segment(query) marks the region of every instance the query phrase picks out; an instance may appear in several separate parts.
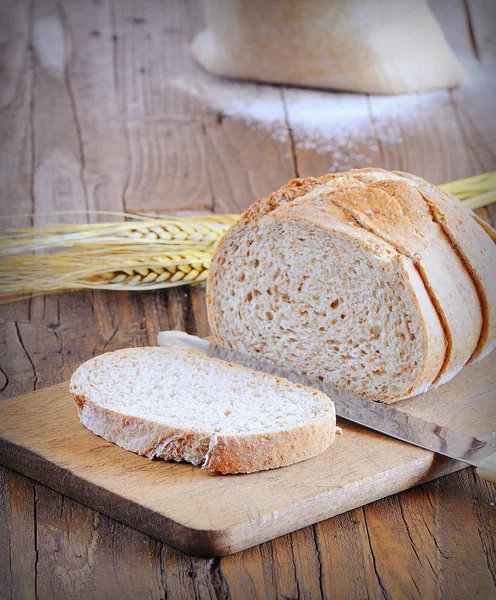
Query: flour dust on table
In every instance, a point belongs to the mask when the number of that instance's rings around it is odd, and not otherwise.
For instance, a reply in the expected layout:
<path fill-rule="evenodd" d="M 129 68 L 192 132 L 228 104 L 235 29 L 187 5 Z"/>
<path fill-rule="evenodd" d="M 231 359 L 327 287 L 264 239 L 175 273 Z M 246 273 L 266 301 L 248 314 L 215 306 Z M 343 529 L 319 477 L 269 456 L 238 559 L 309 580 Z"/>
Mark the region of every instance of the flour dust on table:
<path fill-rule="evenodd" d="M 319 154 L 332 153 L 330 171 L 349 169 L 360 164 L 364 166 L 373 163 L 373 156 L 382 145 L 391 147 L 403 145 L 406 137 L 422 135 L 433 122 L 443 122 L 442 113 L 450 104 L 445 91 L 435 91 L 422 94 L 409 94 L 398 96 L 374 96 L 372 101 L 368 96 L 345 93 L 339 93 L 241 82 L 208 76 L 202 72 L 174 78 L 170 81 L 178 89 L 206 105 L 208 109 L 242 122 L 250 129 L 259 129 L 269 132 L 274 140 L 286 142 L 289 126 L 297 149 L 312 150 Z"/>

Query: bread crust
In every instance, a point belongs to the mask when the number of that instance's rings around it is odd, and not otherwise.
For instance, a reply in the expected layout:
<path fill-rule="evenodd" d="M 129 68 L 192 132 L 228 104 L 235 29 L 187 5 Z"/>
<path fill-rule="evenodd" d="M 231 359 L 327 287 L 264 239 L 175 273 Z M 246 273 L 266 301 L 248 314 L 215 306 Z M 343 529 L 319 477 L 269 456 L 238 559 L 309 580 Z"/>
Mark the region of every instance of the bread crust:
<path fill-rule="evenodd" d="M 293 429 L 270 435 L 247 435 L 231 436 L 219 435 L 212 437 L 203 467 L 207 471 L 218 471 L 224 474 L 235 473 L 248 473 L 277 468 L 290 465 L 319 455 L 335 441 L 335 423 L 332 418 L 323 417 L 315 422 Z"/>
<path fill-rule="evenodd" d="M 430 208 L 434 218 L 441 227 L 451 242 L 453 247 L 458 254 L 471 277 L 478 294 L 482 315 L 482 327 L 480 337 L 476 348 L 467 364 L 471 364 L 486 357 L 496 345 L 496 278 L 494 274 L 496 270 L 496 249 L 493 236 L 489 232 L 487 227 L 482 227 L 473 212 L 460 205 L 455 198 L 419 177 L 398 171 L 393 173 L 414 182 Z"/>
<path fill-rule="evenodd" d="M 332 203 L 324 207 L 314 201 L 308 202 L 302 198 L 292 203 L 282 206 L 268 215 L 266 219 L 274 219 L 289 218 L 310 222 L 313 226 L 331 232 L 336 231 L 345 232 L 361 243 L 366 248 L 370 248 L 372 243 L 379 249 L 383 249 L 395 263 L 405 283 L 405 289 L 410 288 L 412 300 L 421 316 L 424 336 L 423 354 L 427 357 L 417 380 L 413 382 L 404 395 L 388 397 L 380 396 L 373 398 L 387 403 L 396 401 L 425 392 L 436 379 L 443 364 L 446 350 L 444 332 L 437 314 L 430 301 L 423 283 L 414 266 L 412 260 L 398 252 L 394 247 L 371 232 L 366 231 L 350 223 L 349 218 L 339 205 Z"/>
<path fill-rule="evenodd" d="M 267 433 L 252 433 L 235 435 L 213 434 L 193 428 L 180 428 L 156 422 L 147 418 L 128 415 L 101 405 L 92 398 L 91 388 L 86 389 L 84 384 L 85 372 L 93 367 L 95 362 L 111 354 L 125 354 L 129 350 L 120 350 L 91 359 L 79 367 L 72 376 L 69 387 L 81 423 L 95 434 L 128 450 L 151 458 L 161 458 L 165 460 L 185 461 L 201 466 L 205 471 L 217 471 L 224 474 L 247 473 L 287 466 L 318 455 L 331 446 L 335 439 L 336 420 L 334 407 L 327 397 L 331 410 L 314 421 L 295 428 Z M 326 396 L 321 392 L 263 373 L 259 373 L 237 364 L 227 363 L 234 368 L 250 372 L 257 377 L 273 379 L 285 385 L 288 389 L 297 386 L 315 395 Z M 190 349 L 187 353 L 199 356 L 202 360 L 224 363 L 217 359 L 204 356 Z M 146 352 L 148 348 L 140 348 L 139 351 Z M 167 353 L 173 350 L 161 349 Z"/>
<path fill-rule="evenodd" d="M 496 293 L 489 274 L 496 250 L 486 231 L 476 221 L 474 213 L 465 210 L 454 200 L 420 178 L 400 172 L 389 172 L 382 169 L 368 168 L 327 175 L 318 178 L 294 179 L 267 198 L 255 202 L 222 239 L 214 255 L 207 284 L 207 302 L 209 323 L 214 334 L 219 337 L 219 327 L 222 317 L 215 309 L 215 299 L 212 294 L 217 278 L 221 276 L 223 256 L 238 239 L 249 239 L 249 229 L 256 227 L 261 218 L 276 211 L 280 214 L 282 205 L 307 204 L 323 196 L 346 211 L 358 224 L 392 246 L 410 262 L 419 273 L 425 289 L 443 327 L 446 343 L 437 349 L 427 363 L 437 365 L 440 353 L 446 357 L 431 383 L 444 383 L 453 377 L 466 363 L 485 356 L 496 343 Z M 466 239 L 459 241 L 461 230 L 446 225 L 446 213 L 450 220 L 469 221 L 461 228 Z M 476 249 L 464 251 L 464 247 L 472 244 Z M 231 340 L 220 340 L 225 345 L 231 345 Z M 334 184 L 326 191 L 329 181 Z"/>
<path fill-rule="evenodd" d="M 445 361 L 434 383 L 442 383 L 452 378 L 469 360 L 476 348 L 481 334 L 482 318 L 477 292 L 467 271 L 440 227 L 433 222 L 428 208 L 418 190 L 405 181 L 387 180 L 373 183 L 363 187 L 334 192 L 329 196 L 329 200 L 340 205 L 363 226 L 391 244 L 402 254 L 411 259 L 422 279 L 443 326 L 447 344 Z"/>
<path fill-rule="evenodd" d="M 472 212 L 472 216 L 476 221 L 484 230 L 489 236 L 493 241 L 496 245 L 496 230 L 491 227 L 485 220 L 480 217 L 474 212 Z"/>

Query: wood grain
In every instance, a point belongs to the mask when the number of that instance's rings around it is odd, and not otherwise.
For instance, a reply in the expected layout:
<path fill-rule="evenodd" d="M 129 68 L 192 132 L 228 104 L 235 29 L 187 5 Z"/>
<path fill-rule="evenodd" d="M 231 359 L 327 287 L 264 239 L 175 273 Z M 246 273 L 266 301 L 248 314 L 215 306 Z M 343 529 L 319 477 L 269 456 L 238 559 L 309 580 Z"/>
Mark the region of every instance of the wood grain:
<path fill-rule="evenodd" d="M 2 548 L 9 550 L 0 552 L 0 580 L 3 588 L 0 592 L 0 597 L 25 598 L 35 597 L 36 591 L 36 568 L 37 556 L 36 533 L 36 492 L 33 482 L 19 474 L 0 467 L 0 499 L 1 505 L 9 509 L 0 511 L 0 543 Z"/>
<path fill-rule="evenodd" d="M 73 117 L 78 136 L 83 168 L 82 172 L 89 208 L 93 210 L 122 211 L 124 207 L 124 193 L 129 181 L 129 162 L 128 133 L 123 115 L 123 103 L 119 85 L 118 68 L 115 62 L 116 33 L 111 0 L 95 3 L 89 11 L 85 2 L 71 1 L 57 4 L 57 13 L 63 28 L 68 55 L 65 67 L 64 78 L 72 99 Z M 95 215 L 92 220 L 109 220 L 108 215 Z"/>
<path fill-rule="evenodd" d="M 316 458 L 286 468 L 244 476 L 212 476 L 191 465 L 149 460 L 130 453 L 93 435 L 79 423 L 66 382 L 23 397 L 5 401 L 0 406 L 0 459 L 4 464 L 167 543 L 183 551 L 203 556 L 220 556 L 238 551 L 458 469 L 460 464 L 348 423 L 343 423 L 344 433 L 331 448 Z M 493 391 L 496 380 L 495 357 L 491 356 L 484 361 L 463 370 L 450 384 L 396 405 L 410 415 L 419 416 L 473 435 L 481 435 L 496 430 Z M 398 552 L 406 545 L 398 538 Z M 423 581 L 423 573 L 420 569 L 416 578 Z M 178 325 L 186 329 L 186 321 Z"/>
<path fill-rule="evenodd" d="M 33 55 L 30 45 L 31 27 L 31 3 L 27 0 L 16 1 L 12 0 L 0 3 L 0 80 L 0 180 L 3 184 L 0 188 L 0 215 L 31 213 L 33 209 L 32 188 L 32 177 L 34 168 L 33 143 L 34 132 L 32 107 L 34 88 L 34 80 L 32 67 Z M 14 225 L 24 226 L 31 224 L 31 219 L 21 218 L 10 222 Z"/>
<path fill-rule="evenodd" d="M 63 176 L 57 170 L 36 172 L 48 157 L 65 152 L 66 141 L 76 128 L 69 111 L 62 114 L 69 131 L 55 136 L 38 126 L 42 106 L 49 121 L 56 121 L 60 102 L 49 103 L 44 96 L 48 79 L 33 95 L 40 66 L 33 42 L 35 15 L 49 14 L 61 20 L 68 52 L 67 74 L 73 90 L 85 159 L 83 171 L 90 206 L 105 209 L 124 206 L 125 197 L 128 209 L 181 208 L 207 202 L 218 211 L 238 212 L 258 196 L 266 195 L 295 174 L 319 175 L 346 158 L 351 166 L 400 165 L 441 182 L 452 169 L 450 154 L 467 175 L 495 168 L 494 90 L 490 82 L 452 92 L 453 110 L 445 108 L 458 122 L 447 122 L 450 143 L 425 143 L 427 119 L 419 127 L 395 116 L 391 130 L 393 145 L 386 162 L 372 128 L 371 105 L 365 96 L 354 98 L 363 128 L 358 147 L 354 142 L 355 133 L 343 107 L 335 122 L 350 134 L 338 148 L 321 153 L 301 147 L 293 151 L 296 132 L 290 131 L 281 144 L 268 132 L 255 130 L 207 109 L 204 103 L 166 83 L 171 77 L 192 72 L 187 43 L 203 24 L 197 0 L 146 1 L 76 0 L 53 3 L 24 0 L 4 0 L 0 7 L 0 214 L 31 212 L 35 200 L 33 183 L 37 177 L 36 204 L 43 210 L 69 204 L 71 210 L 85 208 L 78 201 L 73 204 L 65 186 L 78 178 Z M 277 588 L 302 597 L 393 598 L 393 586 L 402 578 L 406 598 L 419 595 L 407 569 L 388 552 L 391 541 L 382 529 L 410 544 L 405 524 L 396 518 L 394 531 L 388 526 L 390 500 L 379 501 L 373 533 L 366 528 L 368 506 L 283 537 L 291 541 L 293 566 L 287 540 L 274 552 L 276 540 L 249 551 L 217 559 L 192 558 L 90 509 L 63 513 L 73 549 L 82 554 L 97 531 L 97 560 L 92 563 L 87 586 L 81 586 L 78 564 L 66 543 L 58 553 L 50 543 L 37 545 L 35 489 L 43 502 L 43 534 L 61 526 L 61 504 L 82 508 L 78 503 L 0 466 L 0 580 L 0 598 L 36 598 L 56 598 L 77 597 L 224 598 L 277 597 Z M 202 287 L 187 290 L 187 297 L 161 292 L 143 294 L 79 293 L 3 306 L 0 316 L 0 389 L 3 395 L 14 396 L 63 381 L 79 363 L 104 350 L 151 342 L 156 331 L 184 323 L 190 333 L 208 334 Z M 399 495 L 420 562 L 432 561 L 435 570 L 425 569 L 423 590 L 432 590 L 435 598 L 469 598 L 495 595 L 486 582 L 496 579 L 494 489 L 466 469 Z M 489 0 L 430 0 L 432 6 L 454 50 L 490 72 L 495 61 L 493 27 L 496 6 Z M 149 132 L 158 116 L 160 132 L 166 125 L 201 124 L 203 149 L 196 149 L 186 139 L 177 141 L 185 155 L 171 149 L 166 160 L 173 160 L 177 173 L 155 162 L 152 172 L 150 150 L 163 152 L 157 136 Z M 468 518 L 468 534 L 463 549 L 451 531 Z M 161 185 L 172 186 L 174 194 L 145 185 L 148 176 Z M 495 205 L 477 212 L 496 225 Z M 208 172 L 193 158 L 208 155 Z M 379 553 L 384 556 L 379 577 L 374 569 Z M 482 592 L 473 575 L 484 571 Z M 124 138 L 134 127 L 132 148 Z M 458 494 L 471 498 L 471 502 L 457 502 Z M 147 97 L 146 112 L 135 115 Z M 463 149 L 450 144 L 462 138 Z M 454 558 L 461 550 L 464 564 Z M 413 494 L 413 505 L 402 502 Z M 460 164 L 468 149 L 467 164 Z M 151 190 L 154 202 L 144 196 Z M 29 225 L 30 218 L 15 221 Z M 440 137 L 444 130 L 434 123 Z M 131 189 L 129 164 L 133 165 Z M 400 129 L 403 139 L 393 138 Z"/>

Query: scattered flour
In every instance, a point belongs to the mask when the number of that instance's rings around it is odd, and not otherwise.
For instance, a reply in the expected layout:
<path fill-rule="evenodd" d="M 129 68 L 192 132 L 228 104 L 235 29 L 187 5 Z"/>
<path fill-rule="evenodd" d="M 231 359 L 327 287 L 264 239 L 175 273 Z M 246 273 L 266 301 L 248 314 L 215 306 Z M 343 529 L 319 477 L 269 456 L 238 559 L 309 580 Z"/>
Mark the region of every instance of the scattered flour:
<path fill-rule="evenodd" d="M 329 171 L 336 171 L 384 161 L 382 155 L 385 148 L 402 144 L 405 137 L 421 135 L 432 129 L 432 123 L 447 121 L 439 113 L 449 108 L 449 95 L 445 90 L 398 96 L 370 96 L 240 82 L 211 76 L 202 71 L 191 75 L 173 78 L 171 83 L 204 106 L 206 110 L 244 122 L 249 128 L 266 130 L 276 140 L 287 144 L 290 129 L 296 148 L 329 155 Z"/>
<path fill-rule="evenodd" d="M 70 50 L 64 37 L 64 31 L 62 23 L 58 17 L 48 16 L 35 22 L 33 36 L 33 45 L 37 60 L 40 66 L 48 70 L 51 75 L 58 78 L 63 77 L 66 63 L 70 54 Z"/>

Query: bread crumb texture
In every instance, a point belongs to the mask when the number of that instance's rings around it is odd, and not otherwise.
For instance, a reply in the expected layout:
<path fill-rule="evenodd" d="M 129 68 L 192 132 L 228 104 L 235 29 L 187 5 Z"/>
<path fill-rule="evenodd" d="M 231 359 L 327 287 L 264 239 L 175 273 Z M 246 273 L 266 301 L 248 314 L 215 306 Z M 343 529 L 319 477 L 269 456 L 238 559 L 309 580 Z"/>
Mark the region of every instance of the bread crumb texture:
<path fill-rule="evenodd" d="M 471 212 L 459 207 L 457 201 L 418 177 L 376 169 L 361 169 L 319 177 L 293 180 L 274 193 L 251 206 L 221 240 L 213 259 L 207 284 L 207 304 L 211 330 L 222 345 L 259 356 L 366 397 L 390 402 L 413 396 L 452 378 L 467 362 L 490 351 L 495 343 L 495 303 L 494 278 L 489 275 L 496 266 L 496 246 Z M 470 235 L 464 236 L 441 216 L 454 211 Z M 468 244 L 482 248 L 481 252 L 463 250 Z"/>
<path fill-rule="evenodd" d="M 285 466 L 319 454 L 332 444 L 335 434 L 335 416 L 333 402 L 323 393 L 279 378 L 206 356 L 191 350 L 160 348 L 135 348 L 108 353 L 90 360 L 77 369 L 69 384 L 81 422 L 94 433 L 126 449 L 149 457 L 190 462 L 207 470 L 234 473 L 250 472 Z"/>

